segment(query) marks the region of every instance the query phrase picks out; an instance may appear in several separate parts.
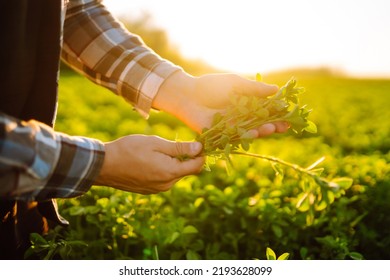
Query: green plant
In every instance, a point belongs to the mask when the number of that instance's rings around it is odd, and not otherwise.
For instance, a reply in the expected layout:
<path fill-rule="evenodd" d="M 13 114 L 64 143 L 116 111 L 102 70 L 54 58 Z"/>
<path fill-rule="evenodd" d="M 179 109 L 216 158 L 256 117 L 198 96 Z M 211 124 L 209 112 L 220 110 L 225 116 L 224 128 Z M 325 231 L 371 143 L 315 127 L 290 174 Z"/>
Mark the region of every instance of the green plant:
<path fill-rule="evenodd" d="M 266 252 L 267 261 L 268 260 L 288 260 L 289 256 L 289 253 L 284 253 L 278 257 L 277 258 L 276 254 L 271 248 L 267 247 Z"/>
<path fill-rule="evenodd" d="M 277 174 L 284 174 L 284 170 L 280 166 L 288 167 L 301 174 L 300 181 L 301 192 L 297 199 L 296 207 L 303 212 L 308 212 L 307 223 L 312 223 L 314 216 L 314 211 L 322 210 L 332 203 L 336 197 L 344 193 L 353 183 L 352 179 L 343 177 L 329 180 L 322 176 L 324 168 L 316 168 L 324 160 L 324 156 L 306 168 L 300 166 L 275 157 L 247 152 L 254 138 L 253 129 L 267 123 L 285 121 L 290 124 L 290 128 L 296 133 L 301 133 L 305 131 L 316 134 L 317 130 L 316 124 L 308 119 L 310 111 L 306 107 L 299 104 L 299 95 L 306 90 L 302 87 L 297 87 L 296 79 L 290 79 L 275 95 L 265 98 L 257 96 L 250 96 L 231 94 L 231 105 L 224 114 L 215 114 L 211 128 L 204 129 L 198 140 L 204 145 L 204 153 L 208 158 L 205 169 L 210 169 L 209 165 L 214 163 L 219 159 L 225 160 L 229 171 L 232 165 L 231 155 L 249 156 L 250 157 L 269 161 Z M 257 80 L 261 81 L 261 77 L 257 74 Z"/>
<path fill-rule="evenodd" d="M 231 96 L 231 106 L 229 106 L 224 114 L 217 113 L 214 117 L 211 127 L 204 129 L 197 139 L 204 147 L 203 154 L 207 156 L 206 169 L 210 170 L 209 164 L 214 164 L 217 160 L 221 159 L 226 161 L 228 167 L 232 167 L 231 155 L 239 155 L 252 157 L 267 160 L 276 164 L 282 164 L 292 168 L 299 172 L 306 173 L 310 176 L 316 179 L 317 174 L 301 167 L 273 157 L 250 153 L 248 151 L 255 137 L 254 129 L 268 123 L 284 121 L 290 123 L 290 129 L 297 133 L 304 131 L 312 133 L 316 133 L 317 129 L 316 125 L 308 119 L 310 111 L 304 106 L 300 106 L 298 95 L 305 90 L 301 87 L 296 87 L 297 83 L 295 79 L 290 79 L 276 94 L 270 97 L 266 97 L 239 95 L 233 93 Z M 258 75 L 257 81 L 262 78 Z M 315 165 L 311 165 L 311 169 L 315 167 Z"/>
<path fill-rule="evenodd" d="M 249 150 L 251 144 L 254 139 L 253 130 L 254 129 L 268 123 L 285 121 L 289 123 L 292 130 L 297 133 L 304 131 L 312 133 L 317 133 L 316 125 L 308 119 L 310 111 L 304 106 L 300 106 L 298 95 L 305 90 L 301 87 L 296 87 L 297 83 L 295 79 L 290 79 L 285 86 L 281 87 L 279 91 L 274 95 L 266 98 L 257 96 L 251 96 L 231 94 L 231 106 L 227 108 L 226 113 L 222 114 L 219 113 L 215 114 L 211 127 L 204 129 L 197 139 L 203 144 L 204 150 L 204 154 L 210 157 L 221 158 L 230 163 L 230 154 L 235 154 L 240 147 L 245 151 Z M 258 76 L 257 80 L 262 79 Z"/>
<path fill-rule="evenodd" d="M 81 247 L 88 246 L 85 242 L 78 240 L 74 240 L 70 235 L 63 232 L 64 230 L 62 227 L 58 226 L 50 231 L 47 235 L 43 236 L 37 233 L 31 233 L 30 236 L 31 246 L 25 253 L 25 259 L 33 258 L 37 258 L 47 260 L 56 258 L 67 259 L 71 255 L 73 250 L 78 249 Z"/>

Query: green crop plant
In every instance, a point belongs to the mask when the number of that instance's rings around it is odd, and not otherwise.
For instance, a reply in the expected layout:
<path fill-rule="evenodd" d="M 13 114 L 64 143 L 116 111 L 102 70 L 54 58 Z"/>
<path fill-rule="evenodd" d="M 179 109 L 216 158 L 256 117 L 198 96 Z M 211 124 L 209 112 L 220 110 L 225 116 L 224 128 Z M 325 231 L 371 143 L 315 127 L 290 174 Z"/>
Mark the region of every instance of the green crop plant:
<path fill-rule="evenodd" d="M 335 198 L 341 194 L 352 185 L 352 180 L 348 178 L 337 178 L 329 180 L 322 176 L 323 168 L 316 168 L 324 160 L 324 156 L 306 168 L 272 156 L 257 154 L 249 152 L 250 145 L 256 137 L 252 130 L 267 123 L 280 122 L 288 122 L 291 130 L 298 134 L 303 132 L 316 133 L 318 128 L 315 123 L 309 120 L 310 110 L 304 105 L 299 105 L 299 95 L 306 90 L 302 87 L 298 87 L 296 80 L 292 78 L 274 95 L 267 97 L 241 95 L 232 93 L 230 98 L 231 104 L 224 114 L 217 113 L 214 117 L 211 127 L 204 129 L 197 139 L 204 147 L 203 153 L 207 157 L 205 169 L 210 171 L 210 166 L 218 160 L 225 160 L 228 172 L 232 167 L 231 155 L 246 156 L 269 161 L 277 174 L 283 173 L 282 166 L 292 169 L 302 175 L 300 181 L 301 193 L 296 199 L 296 207 L 303 212 L 309 211 L 308 224 L 313 220 L 314 211 L 320 211 L 333 202 Z M 260 81 L 262 77 L 258 74 L 255 80 Z"/>
<path fill-rule="evenodd" d="M 296 87 L 297 83 L 295 79 L 290 79 L 285 86 L 281 87 L 279 91 L 274 95 L 266 98 L 257 96 L 249 96 L 245 95 L 231 94 L 231 105 L 224 114 L 219 113 L 215 114 L 211 128 L 205 128 L 199 136 L 197 140 L 203 144 L 204 148 L 204 154 L 213 157 L 222 158 L 229 161 L 230 155 L 235 153 L 240 148 L 247 151 L 254 138 L 252 131 L 254 129 L 268 123 L 285 121 L 289 123 L 291 128 L 294 132 L 299 133 L 306 131 L 313 133 L 317 132 L 316 125 L 308 119 L 310 111 L 304 106 L 300 106 L 298 95 L 305 90 L 301 87 Z M 258 80 L 261 79 L 258 74 Z"/>

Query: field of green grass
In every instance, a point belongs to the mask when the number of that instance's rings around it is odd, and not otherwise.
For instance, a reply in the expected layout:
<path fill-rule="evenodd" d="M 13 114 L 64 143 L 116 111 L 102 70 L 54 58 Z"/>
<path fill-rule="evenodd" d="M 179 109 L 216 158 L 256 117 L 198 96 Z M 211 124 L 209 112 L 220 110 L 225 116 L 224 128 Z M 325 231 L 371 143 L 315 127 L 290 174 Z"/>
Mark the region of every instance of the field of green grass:
<path fill-rule="evenodd" d="M 320 165 L 324 170 L 322 175 L 327 178 L 347 177 L 353 180 L 352 186 L 324 193 L 329 197 L 321 204 L 309 198 L 300 204 L 304 194 L 314 191 L 306 179 L 289 168 L 275 169 L 269 162 L 236 156 L 232 158 L 234 170 L 228 177 L 222 161 L 213 167 L 210 172 L 205 171 L 199 176 L 189 176 L 180 181 L 168 192 L 156 195 L 145 196 L 112 190 L 104 187 L 95 186 L 85 195 L 74 199 L 58 201 L 62 215 L 70 221 L 70 226 L 67 230 L 57 229 L 44 239 L 34 236 L 35 251 L 41 258 L 48 257 L 73 259 L 265 259 L 266 248 L 270 246 L 278 255 L 289 253 L 291 259 L 390 259 L 390 80 L 355 79 L 314 71 L 298 71 L 264 77 L 265 82 L 282 85 L 293 75 L 307 91 L 301 97 L 301 102 L 313 110 L 310 118 L 318 125 L 318 133 L 298 136 L 291 133 L 274 136 L 256 141 L 250 151 L 272 156 L 306 167 L 324 155 L 325 159 Z M 107 141 L 129 134 L 137 133 L 158 135 L 169 139 L 192 140 L 197 136 L 173 117 L 161 112 L 153 112 L 149 120 L 144 120 L 125 102 L 110 92 L 77 75 L 67 72 L 61 76 L 59 106 L 56 130 L 71 134 L 92 137 Z M 42 244 L 50 245 L 38 253 Z"/>

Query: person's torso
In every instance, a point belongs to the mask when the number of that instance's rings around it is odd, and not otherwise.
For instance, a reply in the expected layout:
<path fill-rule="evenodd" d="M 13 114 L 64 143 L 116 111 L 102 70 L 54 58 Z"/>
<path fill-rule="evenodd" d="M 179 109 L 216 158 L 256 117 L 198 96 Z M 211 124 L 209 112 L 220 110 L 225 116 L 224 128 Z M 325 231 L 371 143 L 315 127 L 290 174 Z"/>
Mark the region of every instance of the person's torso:
<path fill-rule="evenodd" d="M 35 119 L 52 126 L 55 113 L 57 97 L 58 71 L 61 46 L 62 19 L 61 14 L 63 6 L 63 0 L 1 0 L 0 5 L 0 24 L 1 28 L 0 61 L 0 82 L 1 86 L 0 97 L 0 110 L 11 116 L 25 120 Z"/>

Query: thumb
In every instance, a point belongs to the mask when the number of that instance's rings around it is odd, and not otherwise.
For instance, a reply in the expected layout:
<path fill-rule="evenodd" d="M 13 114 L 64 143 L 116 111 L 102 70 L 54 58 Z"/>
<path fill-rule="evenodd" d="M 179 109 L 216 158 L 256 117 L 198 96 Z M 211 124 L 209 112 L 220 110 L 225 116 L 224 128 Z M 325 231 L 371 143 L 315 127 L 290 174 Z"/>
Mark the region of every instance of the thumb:
<path fill-rule="evenodd" d="M 203 148 L 201 143 L 197 142 L 177 142 L 167 141 L 162 145 L 160 147 L 160 152 L 168 156 L 172 159 L 169 163 L 170 165 L 170 170 L 174 170 L 175 177 L 179 178 L 187 175 L 199 173 L 202 169 L 204 162 L 204 157 L 196 157 L 201 154 Z"/>
<path fill-rule="evenodd" d="M 202 151 L 203 147 L 201 143 L 199 142 L 184 142 L 170 141 L 159 137 L 155 137 L 153 138 L 152 138 L 154 142 L 154 151 L 159 152 L 168 156 L 175 158 L 182 156 L 187 156 L 191 158 L 193 158 L 199 155 Z"/>
<path fill-rule="evenodd" d="M 193 158 L 199 155 L 202 151 L 202 144 L 198 142 L 171 142 L 167 150 L 166 150 L 171 157 L 183 158 L 190 157 L 188 158 Z"/>
<path fill-rule="evenodd" d="M 277 85 L 268 84 L 266 83 L 249 80 L 243 80 L 243 82 L 241 86 L 241 91 L 248 95 L 257 95 L 263 97 L 264 97 L 275 94 L 278 90 L 279 89 Z"/>

